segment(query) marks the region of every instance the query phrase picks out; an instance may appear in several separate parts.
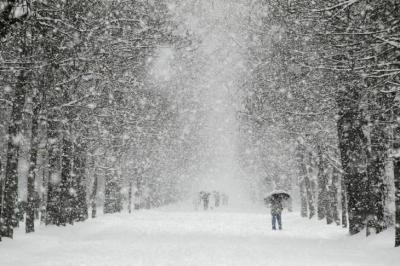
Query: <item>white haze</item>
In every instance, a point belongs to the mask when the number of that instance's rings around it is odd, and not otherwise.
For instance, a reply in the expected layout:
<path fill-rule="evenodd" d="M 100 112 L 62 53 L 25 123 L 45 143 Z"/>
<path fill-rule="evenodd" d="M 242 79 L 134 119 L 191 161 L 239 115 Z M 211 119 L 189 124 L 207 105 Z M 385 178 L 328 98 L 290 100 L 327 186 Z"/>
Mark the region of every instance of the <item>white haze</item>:
<path fill-rule="evenodd" d="M 237 109 L 240 104 L 240 85 L 246 73 L 245 65 L 244 50 L 236 40 L 246 39 L 242 34 L 240 22 L 246 11 L 246 6 L 239 1 L 179 1 L 173 1 L 168 5 L 177 25 L 182 25 L 181 29 L 196 37 L 196 41 L 191 46 L 184 49 L 168 47 L 160 47 L 153 61 L 149 76 L 157 85 L 170 92 L 178 100 L 177 105 L 184 106 L 188 104 L 187 100 L 199 103 L 200 111 L 195 106 L 191 113 L 202 112 L 202 121 L 188 119 L 192 125 L 187 125 L 188 129 L 193 128 L 201 131 L 202 150 L 199 150 L 197 165 L 190 167 L 198 170 L 190 174 L 193 179 L 191 193 L 201 190 L 217 190 L 224 191 L 232 195 L 232 199 L 240 199 L 246 194 L 240 181 L 243 174 L 237 163 L 238 131 L 238 125 L 236 117 Z M 179 114 L 186 117 L 189 112 L 184 111 Z M 166 81 L 170 85 L 175 82 L 175 86 L 165 86 Z"/>

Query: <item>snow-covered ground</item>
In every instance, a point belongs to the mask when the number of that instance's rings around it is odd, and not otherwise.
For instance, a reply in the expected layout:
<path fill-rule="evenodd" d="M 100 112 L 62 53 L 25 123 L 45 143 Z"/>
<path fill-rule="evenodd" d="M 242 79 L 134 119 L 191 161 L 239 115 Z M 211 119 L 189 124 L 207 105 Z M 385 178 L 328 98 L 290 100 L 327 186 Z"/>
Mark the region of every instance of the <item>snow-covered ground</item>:
<path fill-rule="evenodd" d="M 42 227 L 34 234 L 25 235 L 21 229 L 17 233 L 14 240 L 4 239 L 0 244 L 0 265 L 5 266 L 43 265 L 54 266 L 88 266 L 115 265 L 120 266 L 153 265 L 238 265 L 265 266 L 294 265 L 298 266 L 325 265 L 365 265 L 377 266 L 386 265 L 391 266 L 398 265 L 400 258 L 399 249 L 393 248 L 393 230 L 367 239 L 363 236 L 349 237 L 344 229 L 336 226 L 328 226 L 321 222 L 303 219 L 296 213 L 283 213 L 284 231 L 271 231 L 270 220 L 267 210 L 252 208 L 245 211 L 229 208 L 205 212 L 195 212 L 184 206 L 171 206 L 171 207 L 148 211 L 141 211 L 131 214 L 106 215 L 86 222 L 60 228 L 54 226 Z"/>

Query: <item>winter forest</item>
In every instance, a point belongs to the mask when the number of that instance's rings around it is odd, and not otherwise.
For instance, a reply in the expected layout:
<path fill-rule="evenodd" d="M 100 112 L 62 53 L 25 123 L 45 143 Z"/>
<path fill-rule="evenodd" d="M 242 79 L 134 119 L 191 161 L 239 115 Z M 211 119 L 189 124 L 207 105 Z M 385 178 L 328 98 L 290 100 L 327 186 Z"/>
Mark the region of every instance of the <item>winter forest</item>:
<path fill-rule="evenodd" d="M 29 0 L 0 0 L 0 265 L 345 265 L 396 265 L 400 259 L 400 210 L 400 0 Z M 270 197 L 279 192 L 288 196 L 276 207 Z M 275 230 L 275 217 L 282 231 L 271 231 L 271 214 Z"/>

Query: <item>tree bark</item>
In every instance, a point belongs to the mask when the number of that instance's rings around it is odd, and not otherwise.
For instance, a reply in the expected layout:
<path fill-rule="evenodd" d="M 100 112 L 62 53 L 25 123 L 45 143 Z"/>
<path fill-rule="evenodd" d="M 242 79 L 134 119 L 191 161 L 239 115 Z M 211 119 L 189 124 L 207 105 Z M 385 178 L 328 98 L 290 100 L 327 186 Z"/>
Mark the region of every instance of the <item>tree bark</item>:
<path fill-rule="evenodd" d="M 48 159 L 49 163 L 48 168 L 48 178 L 47 193 L 46 216 L 46 225 L 51 224 L 60 225 L 60 204 L 59 206 L 60 198 L 60 180 L 59 171 L 60 167 L 59 163 L 61 155 L 59 144 L 59 124 L 55 115 L 50 115 L 48 118 L 48 128 L 47 132 L 48 144 L 47 151 L 48 149 Z"/>
<path fill-rule="evenodd" d="M 303 180 L 301 180 L 300 183 L 300 189 L 301 207 L 301 216 L 303 217 L 307 217 L 308 215 L 307 201 L 307 197 L 305 185 L 305 181 Z"/>
<path fill-rule="evenodd" d="M 341 176 L 341 218 L 342 226 L 343 228 L 347 228 L 348 224 L 347 211 L 347 205 L 346 194 L 347 196 L 345 182 L 343 176 Z"/>
<path fill-rule="evenodd" d="M 333 221 L 338 225 L 340 225 L 340 221 L 338 209 L 338 185 L 340 178 L 340 172 L 335 169 L 333 169 L 332 176 L 332 182 L 329 188 L 329 195 L 330 193 L 329 199 L 329 203 L 331 212 L 330 214 Z"/>
<path fill-rule="evenodd" d="M 373 214 L 368 222 L 367 233 L 368 235 L 370 232 L 370 228 L 374 228 L 376 233 L 380 233 L 387 228 L 385 213 L 386 200 L 388 195 L 388 185 L 385 181 L 386 169 L 386 163 L 388 159 L 388 152 L 390 147 L 389 142 L 389 131 L 388 126 L 392 116 L 390 109 L 394 101 L 394 94 L 378 92 L 376 96 L 372 100 L 373 104 L 370 108 L 372 129 L 370 135 L 369 163 L 367 169 L 370 182 L 370 201 Z"/>
<path fill-rule="evenodd" d="M 400 106 L 398 101 L 394 111 L 395 122 L 396 120 L 397 122 L 394 132 L 394 140 L 393 144 L 394 158 L 394 170 L 395 202 L 395 247 L 400 247 L 400 124 L 398 123 L 400 115 Z"/>
<path fill-rule="evenodd" d="M 47 178 L 46 171 L 44 168 L 42 171 L 42 182 L 43 190 L 40 196 L 41 197 L 40 208 L 40 222 L 41 224 L 45 224 L 46 222 L 46 215 L 47 197 L 47 190 L 48 182 Z M 42 158 L 46 161 L 47 161 L 47 157 L 45 156 Z"/>
<path fill-rule="evenodd" d="M 1 216 L 3 208 L 3 192 L 4 180 L 2 176 L 3 171 L 2 166 L 2 159 L 0 155 L 0 242 L 2 239 L 2 234 L 1 232 L 3 231 L 2 216 Z"/>
<path fill-rule="evenodd" d="M 75 221 L 85 221 L 88 217 L 88 210 L 86 198 L 85 172 L 86 166 L 86 152 L 85 145 L 81 143 L 79 138 L 75 144 L 74 155 L 74 173 L 76 181 L 76 198 L 75 215 L 76 213 Z"/>
<path fill-rule="evenodd" d="M 133 182 L 131 178 L 129 181 L 129 185 L 128 200 L 128 212 L 131 213 L 132 209 L 132 190 Z"/>
<path fill-rule="evenodd" d="M 18 78 L 18 82 L 15 89 L 15 93 L 11 115 L 11 119 L 8 134 L 8 146 L 6 158 L 7 161 L 6 166 L 5 180 L 3 194 L 3 209 L 1 216 L 3 219 L 2 236 L 13 238 L 13 227 L 16 227 L 18 222 L 15 211 L 18 195 L 18 167 L 19 147 L 22 136 L 21 133 L 22 115 L 27 92 L 26 85 L 28 76 L 26 72 L 22 71 Z"/>
<path fill-rule="evenodd" d="M 321 220 L 325 218 L 327 218 L 328 225 L 332 222 L 329 218 L 329 209 L 327 197 L 328 196 L 327 187 L 327 180 L 326 167 L 323 155 L 323 148 L 319 144 L 317 148 L 318 150 L 318 203 L 318 219 Z"/>
<path fill-rule="evenodd" d="M 394 174 L 395 194 L 395 247 L 399 247 L 400 245 L 400 156 L 395 158 L 394 163 Z M 396 149 L 400 150 L 400 144 L 398 144 L 398 148 Z"/>
<path fill-rule="evenodd" d="M 307 202 L 308 204 L 307 196 L 307 192 L 306 181 L 308 173 L 307 170 L 307 166 L 305 162 L 305 148 L 303 144 L 299 143 L 297 146 L 296 157 L 299 176 L 300 195 L 301 203 L 301 216 L 303 217 L 307 217 L 308 213 L 308 209 Z"/>
<path fill-rule="evenodd" d="M 309 176 L 309 166 L 306 164 L 304 164 L 304 166 L 306 170 L 306 174 L 304 178 L 305 180 L 305 185 L 307 196 L 308 207 L 309 213 L 309 219 L 311 219 L 314 217 L 315 213 L 315 209 L 314 192 L 313 186 Z"/>
<path fill-rule="evenodd" d="M 120 177 L 116 169 L 106 171 L 105 190 L 105 191 L 104 213 L 112 213 L 119 212 L 122 210 L 121 191 L 121 182 Z"/>
<path fill-rule="evenodd" d="M 341 162 L 344 172 L 344 183 L 346 188 L 349 222 L 349 231 L 352 236 L 365 228 L 367 218 L 370 214 L 369 191 L 369 182 L 367 177 L 366 168 L 367 153 L 366 148 L 366 140 L 362 128 L 364 121 L 359 105 L 362 88 L 357 88 L 355 84 L 339 92 L 338 98 L 339 118 L 337 122 Z"/>
<path fill-rule="evenodd" d="M 91 217 L 94 218 L 96 217 L 97 209 L 97 197 L 98 183 L 98 179 L 97 170 L 95 167 L 94 172 L 94 180 L 93 187 L 91 195 L 91 206 L 92 210 L 91 213 Z"/>
<path fill-rule="evenodd" d="M 314 198 L 312 189 L 311 184 L 311 183 L 308 176 L 306 177 L 305 178 L 305 185 L 307 194 L 307 198 L 309 213 L 309 219 L 311 219 L 314 217 L 315 213 Z"/>
<path fill-rule="evenodd" d="M 73 212 L 74 210 L 74 200 L 76 191 L 74 191 L 73 178 L 71 175 L 72 149 L 72 142 L 70 138 L 69 134 L 64 134 L 62 141 L 61 169 L 60 199 L 58 203 L 60 208 L 59 224 L 64 225 L 67 223 L 73 224 L 74 218 Z"/>
<path fill-rule="evenodd" d="M 110 213 L 115 213 L 116 211 L 116 196 L 117 198 L 116 191 L 117 184 L 116 179 L 116 175 L 115 177 L 114 172 L 115 171 L 107 169 L 105 175 L 105 189 L 104 208 L 104 212 L 105 214 Z"/>
<path fill-rule="evenodd" d="M 35 180 L 37 172 L 37 158 L 39 146 L 38 132 L 39 128 L 39 116 L 41 108 L 41 100 L 38 92 L 36 92 L 33 98 L 33 112 L 31 130 L 31 137 L 30 160 L 27 184 L 27 199 L 26 222 L 26 233 L 34 232 L 35 209 L 37 200 L 35 196 Z"/>

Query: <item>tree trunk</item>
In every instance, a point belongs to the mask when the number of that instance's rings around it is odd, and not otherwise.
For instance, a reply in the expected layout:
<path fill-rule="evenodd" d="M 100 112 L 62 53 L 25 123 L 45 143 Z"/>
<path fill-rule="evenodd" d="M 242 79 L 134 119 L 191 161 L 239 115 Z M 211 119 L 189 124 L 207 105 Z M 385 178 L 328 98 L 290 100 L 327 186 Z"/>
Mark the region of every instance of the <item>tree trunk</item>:
<path fill-rule="evenodd" d="M 382 125 L 375 126 L 371 133 L 371 142 L 369 163 L 367 168 L 368 170 L 368 178 L 370 181 L 369 194 L 369 200 L 372 212 L 367 221 L 367 235 L 371 234 L 369 229 L 373 228 L 376 233 L 380 233 L 386 228 L 385 215 L 385 203 L 387 196 L 387 192 L 388 190 L 384 180 L 385 176 L 385 167 L 387 158 L 386 154 L 387 150 L 385 143 L 388 141 L 385 136 L 387 133 L 384 129 L 380 128 Z"/>
<path fill-rule="evenodd" d="M 123 205 L 122 196 L 121 189 L 122 189 L 121 185 L 122 181 L 121 171 L 115 171 L 115 175 L 117 178 L 116 186 L 115 191 L 116 197 L 115 208 L 117 212 L 121 212 L 123 208 L 122 203 Z"/>
<path fill-rule="evenodd" d="M 47 191 L 48 181 L 46 178 L 46 172 L 44 168 L 42 171 L 42 182 L 43 190 L 41 194 L 40 211 L 40 222 L 41 224 L 45 224 L 46 222 L 46 215 L 47 197 Z M 46 161 L 48 157 L 44 157 L 45 162 Z"/>
<path fill-rule="evenodd" d="M 300 195 L 301 203 L 301 216 L 303 217 L 307 217 L 308 211 L 307 200 L 307 196 L 306 179 L 308 174 L 307 170 L 307 166 L 305 163 L 305 158 L 304 160 L 305 152 L 305 148 L 302 142 L 297 145 L 296 157 L 299 176 Z M 303 142 L 303 140 L 300 141 Z"/>
<path fill-rule="evenodd" d="M 384 93 L 380 92 L 372 99 L 373 103 L 370 108 L 372 129 L 370 135 L 370 143 L 369 162 L 367 170 L 368 172 L 368 178 L 370 181 L 370 199 L 372 211 L 373 214 L 368 223 L 367 233 L 369 234 L 370 228 L 374 228 L 376 233 L 380 233 L 387 228 L 385 213 L 386 200 L 388 195 L 388 189 L 385 181 L 386 169 L 386 163 L 388 159 L 389 143 L 389 130 L 388 126 L 392 116 L 390 109 L 394 101 L 394 94 L 390 93 Z"/>
<path fill-rule="evenodd" d="M 50 115 L 48 119 L 48 128 L 47 132 L 48 144 L 47 151 L 48 149 L 48 158 L 49 162 L 48 169 L 47 201 L 46 208 L 46 225 L 51 224 L 60 225 L 60 204 L 59 206 L 60 198 L 60 180 L 59 171 L 60 167 L 59 163 L 61 155 L 59 144 L 59 123 L 54 115 Z"/>
<path fill-rule="evenodd" d="M 395 158 L 394 163 L 394 174 L 395 194 L 395 247 L 399 247 L 400 245 L 400 156 Z M 400 150 L 400 144 L 399 144 L 397 149 Z"/>
<path fill-rule="evenodd" d="M 130 179 L 129 184 L 128 200 L 128 212 L 131 213 L 132 209 L 132 188 L 133 184 L 132 179 Z"/>
<path fill-rule="evenodd" d="M 369 192 L 369 184 L 366 171 L 366 140 L 362 128 L 364 121 L 359 105 L 362 90 L 354 85 L 353 87 L 349 86 L 346 90 L 339 92 L 338 98 L 339 118 L 337 124 L 338 130 L 339 146 L 341 158 L 341 162 L 344 172 L 344 183 L 346 188 L 349 219 L 349 231 L 351 235 L 358 233 L 365 228 L 367 218 L 370 213 Z"/>
<path fill-rule="evenodd" d="M 27 199 L 26 222 L 26 233 L 34 232 L 35 211 L 37 200 L 35 196 L 35 179 L 37 172 L 37 158 L 39 146 L 38 132 L 39 126 L 39 116 L 41 108 L 39 93 L 37 91 L 33 98 L 33 112 L 31 128 L 31 137 L 30 160 L 27 184 Z"/>
<path fill-rule="evenodd" d="M 308 167 L 309 166 L 305 165 L 306 170 L 305 181 L 305 185 L 307 196 L 308 207 L 309 213 L 309 219 L 311 219 L 314 217 L 315 213 L 314 191 L 312 185 L 312 183 L 309 177 L 309 172 Z"/>
<path fill-rule="evenodd" d="M 343 176 L 341 178 L 341 216 L 342 226 L 343 228 L 347 228 L 348 224 L 347 211 L 347 205 L 346 194 L 347 196 L 345 182 Z"/>
<path fill-rule="evenodd" d="M 121 201 L 121 195 L 120 178 L 116 170 L 114 169 L 112 170 L 108 170 L 106 174 L 105 189 L 104 213 L 111 213 L 120 212 L 122 208 L 121 207 L 122 202 Z"/>
<path fill-rule="evenodd" d="M 303 178 L 300 182 L 300 189 L 301 207 L 301 215 L 302 217 L 306 217 L 308 216 L 307 199 L 307 195 L 306 193 L 305 182 Z"/>
<path fill-rule="evenodd" d="M 340 178 L 340 172 L 335 169 L 333 169 L 332 176 L 332 182 L 329 188 L 329 195 L 330 193 L 329 200 L 329 204 L 331 212 L 330 213 L 332 221 L 336 221 L 334 222 L 338 225 L 340 225 L 340 221 L 338 209 L 338 185 Z"/>
<path fill-rule="evenodd" d="M 65 225 L 66 223 L 73 224 L 74 218 L 73 212 L 74 210 L 74 200 L 76 191 L 74 191 L 74 184 L 73 186 L 74 179 L 71 175 L 72 151 L 72 142 L 68 133 L 63 136 L 62 144 L 61 169 L 60 199 L 58 203 L 60 208 L 59 224 Z"/>
<path fill-rule="evenodd" d="M 96 217 L 97 209 L 97 199 L 98 181 L 97 170 L 95 167 L 94 172 L 94 180 L 93 187 L 91 195 L 91 206 L 92 210 L 91 217 L 94 218 Z"/>
<path fill-rule="evenodd" d="M 16 227 L 18 223 L 15 211 L 18 195 L 18 167 L 19 147 L 22 136 L 21 132 L 22 116 L 27 90 L 26 89 L 27 75 L 25 71 L 22 71 L 18 78 L 18 82 L 15 89 L 15 93 L 12 110 L 10 124 L 8 132 L 8 146 L 6 160 L 7 160 L 6 167 L 5 180 L 3 194 L 3 209 L 1 216 L 3 219 L 2 236 L 13 238 L 13 227 Z"/>
<path fill-rule="evenodd" d="M 394 140 L 393 144 L 394 158 L 394 183 L 395 189 L 394 193 L 395 197 L 395 247 L 400 247 L 400 124 L 398 123 L 400 115 L 400 106 L 398 101 L 397 103 L 394 112 L 395 121 L 397 121 L 396 127 L 394 131 Z"/>
<path fill-rule="evenodd" d="M 88 210 L 86 198 L 85 172 L 86 164 L 86 150 L 84 145 L 78 140 L 75 145 L 74 154 L 74 173 L 76 181 L 76 202 L 75 211 L 76 215 L 75 220 L 78 221 L 85 221 L 88 217 Z"/>
<path fill-rule="evenodd" d="M 323 154 L 323 148 L 319 144 L 317 148 L 318 150 L 318 212 L 318 219 L 321 220 L 325 218 L 326 217 L 329 225 L 332 221 L 328 221 L 328 212 L 329 212 L 327 196 L 328 196 L 327 189 L 327 179 L 326 168 L 324 159 Z"/>
<path fill-rule="evenodd" d="M 115 207 L 116 197 L 116 186 L 117 186 L 116 182 L 116 178 L 113 174 L 114 171 L 107 169 L 105 175 L 105 186 L 104 211 L 103 211 L 105 214 L 110 213 L 115 213 L 116 211 Z"/>
<path fill-rule="evenodd" d="M 1 242 L 2 236 L 3 226 L 1 216 L 3 208 L 3 192 L 4 180 L 2 176 L 3 171 L 2 166 L 2 159 L 0 155 L 0 240 Z"/>

